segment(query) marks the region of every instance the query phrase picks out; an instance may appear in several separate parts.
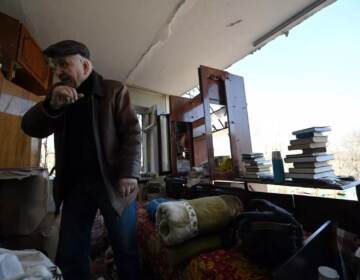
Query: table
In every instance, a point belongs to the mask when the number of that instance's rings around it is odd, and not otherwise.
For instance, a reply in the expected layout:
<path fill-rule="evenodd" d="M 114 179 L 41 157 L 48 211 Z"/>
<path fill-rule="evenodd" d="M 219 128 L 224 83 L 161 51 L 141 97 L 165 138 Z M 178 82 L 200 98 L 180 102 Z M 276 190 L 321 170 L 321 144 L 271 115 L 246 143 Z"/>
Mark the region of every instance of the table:
<path fill-rule="evenodd" d="M 292 186 L 308 188 L 330 189 L 335 190 L 344 190 L 355 187 L 357 195 L 358 200 L 360 200 L 360 180 L 344 180 L 344 178 L 349 179 L 351 177 L 339 177 L 322 179 L 312 180 L 298 179 L 294 179 L 286 178 L 284 182 L 278 183 L 280 182 L 275 182 L 273 178 L 250 178 L 245 176 L 241 176 L 234 179 L 234 181 L 239 182 L 243 182 L 246 190 L 249 190 L 249 183 L 266 184 L 286 186 Z"/>

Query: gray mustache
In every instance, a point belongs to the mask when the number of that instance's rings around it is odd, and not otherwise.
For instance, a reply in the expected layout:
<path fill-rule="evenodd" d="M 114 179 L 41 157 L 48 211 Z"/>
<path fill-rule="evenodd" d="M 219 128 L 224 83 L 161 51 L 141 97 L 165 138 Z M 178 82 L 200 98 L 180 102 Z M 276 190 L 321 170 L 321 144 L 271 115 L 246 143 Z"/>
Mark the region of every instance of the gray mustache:
<path fill-rule="evenodd" d="M 59 76 L 59 79 L 63 82 L 72 81 L 72 80 L 68 75 L 64 74 L 63 74 Z"/>
<path fill-rule="evenodd" d="M 59 76 L 60 81 L 64 84 L 68 86 L 76 88 L 76 82 L 69 76 L 65 74 L 63 74 Z"/>

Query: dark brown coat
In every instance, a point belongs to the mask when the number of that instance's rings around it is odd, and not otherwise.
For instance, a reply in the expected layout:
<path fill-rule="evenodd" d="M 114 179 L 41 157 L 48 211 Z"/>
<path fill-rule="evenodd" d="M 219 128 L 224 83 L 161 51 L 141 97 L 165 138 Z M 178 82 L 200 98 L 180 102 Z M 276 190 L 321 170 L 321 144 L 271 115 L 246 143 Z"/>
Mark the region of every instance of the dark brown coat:
<path fill-rule="evenodd" d="M 141 133 L 136 114 L 130 103 L 128 88 L 119 81 L 105 80 L 95 72 L 95 82 L 94 95 L 91 100 L 92 106 L 92 119 L 95 142 L 101 171 L 109 198 L 115 210 L 120 216 L 123 209 L 132 201 L 136 198 L 137 193 L 137 189 L 125 198 L 121 198 L 119 193 L 114 187 L 120 178 L 138 178 L 140 170 L 141 144 Z M 56 168 L 56 178 L 54 181 L 54 195 L 57 212 L 64 198 L 64 184 L 67 180 L 63 177 L 63 172 L 66 162 L 63 161 L 66 129 L 66 108 L 59 114 L 55 115 L 51 114 L 46 108 L 43 101 L 34 106 L 23 116 L 22 123 L 22 128 L 25 133 L 33 137 L 42 138 L 46 137 L 54 133 L 56 160 L 55 164 Z"/>

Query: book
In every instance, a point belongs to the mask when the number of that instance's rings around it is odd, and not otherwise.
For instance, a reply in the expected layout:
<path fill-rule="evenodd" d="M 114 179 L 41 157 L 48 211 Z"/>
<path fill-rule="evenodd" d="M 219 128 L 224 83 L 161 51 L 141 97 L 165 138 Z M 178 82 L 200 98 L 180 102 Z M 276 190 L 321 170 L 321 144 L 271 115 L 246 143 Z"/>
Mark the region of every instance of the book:
<path fill-rule="evenodd" d="M 294 162 L 293 164 L 294 168 L 310 168 L 323 167 L 329 165 L 329 163 L 328 161 L 324 161 L 322 162 Z"/>
<path fill-rule="evenodd" d="M 246 170 L 252 170 L 265 169 L 269 169 L 271 165 L 269 164 L 265 165 L 255 165 L 245 166 Z"/>
<path fill-rule="evenodd" d="M 298 157 L 293 157 L 289 158 L 287 157 L 283 160 L 287 163 L 302 162 L 321 162 L 331 160 L 335 159 L 334 158 L 334 156 L 330 154 L 326 154 L 328 155 L 314 156 Z"/>
<path fill-rule="evenodd" d="M 315 136 L 317 137 L 312 137 L 300 139 L 292 140 L 290 142 L 291 145 L 298 145 L 312 143 L 322 142 L 326 142 L 327 140 L 327 136 Z"/>
<path fill-rule="evenodd" d="M 257 159 L 245 159 L 242 161 L 246 164 L 253 164 L 251 165 L 260 164 L 270 164 L 270 161 L 266 160 L 263 158 L 259 158 Z"/>
<path fill-rule="evenodd" d="M 296 139 L 301 139 L 313 137 L 320 137 L 324 136 L 322 132 L 307 132 L 309 133 L 298 134 L 296 135 Z"/>
<path fill-rule="evenodd" d="M 245 159 L 256 158 L 260 158 L 264 156 L 263 153 L 257 153 L 245 154 L 246 153 L 242 154 L 242 158 Z"/>
<path fill-rule="evenodd" d="M 294 135 L 296 135 L 308 133 L 316 133 L 314 132 L 320 133 L 324 132 L 331 131 L 331 127 L 329 126 L 324 126 L 322 127 L 312 127 L 304 129 L 298 130 L 291 133 Z"/>
<path fill-rule="evenodd" d="M 333 171 L 329 171 L 327 172 L 323 172 L 315 174 L 297 173 L 286 173 L 285 176 L 286 178 L 301 179 L 317 179 L 329 177 L 335 177 L 335 175 Z"/>
<path fill-rule="evenodd" d="M 249 174 L 256 175 L 260 175 L 270 173 L 270 172 L 269 170 L 265 171 L 247 171 L 246 169 L 246 174 L 249 175 Z"/>
<path fill-rule="evenodd" d="M 292 145 L 288 146 L 288 150 L 299 150 L 315 148 L 323 148 L 325 147 L 326 149 L 326 143 L 318 142 L 320 143 L 311 143 L 299 145 Z"/>
<path fill-rule="evenodd" d="M 246 171 L 248 172 L 249 171 L 269 171 L 270 169 L 270 165 L 266 166 L 256 166 L 246 167 Z"/>
<path fill-rule="evenodd" d="M 289 168 L 289 173 L 298 173 L 315 174 L 323 172 L 332 171 L 333 171 L 331 164 L 326 166 L 314 168 L 296 168 L 298 167 L 293 168 Z"/>
<path fill-rule="evenodd" d="M 308 154 L 321 153 L 325 153 L 327 152 L 326 147 L 322 147 L 324 148 L 320 148 L 306 149 L 301 149 L 303 150 L 303 154 Z"/>
<path fill-rule="evenodd" d="M 267 169 L 271 168 L 271 164 L 259 164 L 249 165 L 245 164 L 245 169 L 248 170 L 253 168 L 266 169 Z"/>
<path fill-rule="evenodd" d="M 252 178 L 273 178 L 273 176 L 271 172 L 264 172 L 260 174 L 247 174 L 246 172 L 245 177 Z"/>
<path fill-rule="evenodd" d="M 298 158 L 303 157 L 316 156 L 329 155 L 326 153 L 317 153 L 305 154 L 301 153 L 303 154 L 292 154 L 285 156 L 288 158 Z"/>

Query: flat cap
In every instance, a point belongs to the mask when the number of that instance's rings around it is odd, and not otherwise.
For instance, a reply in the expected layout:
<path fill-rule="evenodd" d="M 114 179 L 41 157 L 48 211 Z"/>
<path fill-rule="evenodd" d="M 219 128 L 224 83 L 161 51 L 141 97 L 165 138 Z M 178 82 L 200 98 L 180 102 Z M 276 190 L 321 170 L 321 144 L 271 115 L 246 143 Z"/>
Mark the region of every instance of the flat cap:
<path fill-rule="evenodd" d="M 90 53 L 88 48 L 82 43 L 72 40 L 64 40 L 53 44 L 46 48 L 43 52 L 46 56 L 50 58 L 61 57 L 78 54 L 84 57 L 89 59 L 90 57 Z"/>

